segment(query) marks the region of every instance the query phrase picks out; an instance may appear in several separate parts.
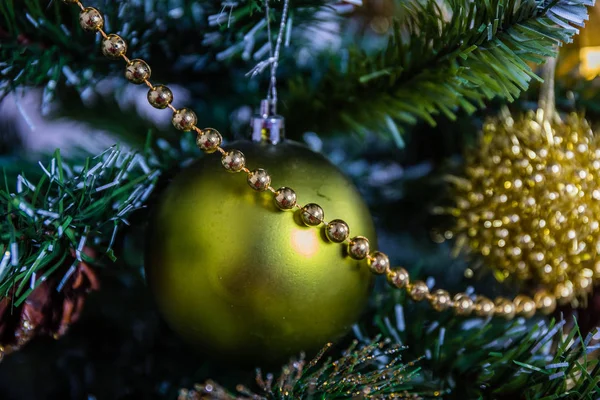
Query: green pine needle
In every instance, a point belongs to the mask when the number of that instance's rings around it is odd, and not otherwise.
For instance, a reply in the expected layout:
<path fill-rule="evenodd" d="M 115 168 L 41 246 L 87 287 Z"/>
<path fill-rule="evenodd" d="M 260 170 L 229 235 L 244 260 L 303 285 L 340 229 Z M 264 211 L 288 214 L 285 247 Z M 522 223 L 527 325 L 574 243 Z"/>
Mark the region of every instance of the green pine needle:
<path fill-rule="evenodd" d="M 404 306 L 411 309 L 410 331 L 419 332 L 418 336 L 410 336 L 404 326 L 400 331 L 389 323 L 380 325 L 380 334 L 388 338 L 381 340 L 380 335 L 373 340 L 362 338 L 345 351 L 340 358 L 323 359 L 323 352 L 308 364 L 303 356 L 283 366 L 279 378 L 269 374 L 266 379 L 258 372 L 256 380 L 258 390 L 252 390 L 240 385 L 236 387 L 238 394 L 234 394 L 213 381 L 195 387 L 195 391 L 181 390 L 179 400 L 196 399 L 198 395 L 206 395 L 218 400 L 251 399 L 271 400 L 361 398 L 367 399 L 402 398 L 474 399 L 478 398 L 544 400 L 551 399 L 596 399 L 600 394 L 600 363 L 598 359 L 600 330 L 583 338 L 575 322 L 567 331 L 565 322 L 526 321 L 521 319 L 515 321 L 464 319 L 453 316 L 445 317 L 417 308 Z M 387 317 L 380 311 L 378 319 L 395 320 L 396 310 Z M 422 356 L 409 362 L 416 352 L 422 352 Z"/>
<path fill-rule="evenodd" d="M 403 397 L 409 393 L 414 394 L 411 380 L 419 373 L 418 360 L 405 363 L 400 356 L 404 347 L 392 344 L 390 339 L 383 340 L 377 338 L 371 342 L 359 345 L 357 340 L 338 359 L 322 358 L 330 346 L 326 346 L 312 361 L 306 361 L 304 355 L 282 367 L 280 375 L 276 378 L 270 373 L 265 378 L 259 369 L 257 373 L 256 383 L 260 390 L 257 394 L 250 389 L 241 385 L 236 387 L 239 394 L 233 394 L 215 382 L 209 381 L 202 385 L 196 385 L 194 391 L 182 390 L 178 400 L 194 400 L 198 394 L 208 396 L 216 400 L 260 400 L 331 399 L 366 398 L 394 398 Z"/>
<path fill-rule="evenodd" d="M 575 320 L 567 324 L 564 320 L 558 323 L 541 319 L 505 321 L 500 319 L 457 318 L 450 312 L 439 314 L 428 308 L 410 304 L 397 304 L 389 306 L 378 304 L 388 311 L 380 311 L 375 318 L 377 333 L 394 339 L 395 343 L 406 345 L 408 349 L 403 353 L 409 358 L 421 355 L 426 357 L 418 364 L 422 373 L 412 383 L 416 391 L 449 391 L 445 398 L 461 399 L 490 398 L 538 400 L 548 398 L 567 398 L 596 399 L 600 394 L 600 363 L 598 359 L 600 330 L 582 337 Z"/>
<path fill-rule="evenodd" d="M 23 175 L 18 175 L 16 191 L 11 192 L 8 187 L 0 191 L 0 288 L 0 298 L 9 295 L 16 296 L 15 305 L 21 304 L 32 290 L 54 273 L 68 274 L 69 269 L 63 264 L 90 260 L 83 251 L 85 247 L 91 247 L 107 254 L 112 258 L 112 246 L 116 233 L 127 221 L 129 214 L 144 206 L 160 174 L 156 159 L 150 154 L 124 152 L 115 146 L 98 156 L 87 159 L 82 165 L 73 165 L 62 160 L 60 152 L 56 151 L 51 161 L 45 166 L 40 163 L 41 175 L 34 182 Z"/>

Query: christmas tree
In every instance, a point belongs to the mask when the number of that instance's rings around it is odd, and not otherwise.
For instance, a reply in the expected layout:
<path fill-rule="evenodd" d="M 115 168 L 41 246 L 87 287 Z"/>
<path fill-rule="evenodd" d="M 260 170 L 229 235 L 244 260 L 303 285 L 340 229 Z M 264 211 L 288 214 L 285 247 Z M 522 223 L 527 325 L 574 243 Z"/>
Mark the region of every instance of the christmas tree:
<path fill-rule="evenodd" d="M 600 398 L 600 298 L 597 288 L 600 276 L 600 177 L 600 149 L 594 131 L 599 118 L 600 12 L 592 0 L 384 0 L 380 1 L 246 0 L 213 3 L 184 0 L 1 0 L 0 9 L 0 162 L 3 170 L 0 203 L 0 399 L 327 399 L 331 398 L 590 399 Z"/>

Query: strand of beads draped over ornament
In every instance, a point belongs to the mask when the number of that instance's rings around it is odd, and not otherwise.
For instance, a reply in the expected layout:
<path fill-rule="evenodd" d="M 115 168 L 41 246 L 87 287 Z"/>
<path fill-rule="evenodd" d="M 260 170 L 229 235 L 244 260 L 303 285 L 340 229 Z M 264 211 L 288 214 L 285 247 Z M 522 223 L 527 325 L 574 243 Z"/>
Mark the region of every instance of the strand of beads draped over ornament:
<path fill-rule="evenodd" d="M 127 42 L 120 36 L 103 32 L 103 17 L 97 9 L 83 6 L 79 0 L 62 0 L 81 8 L 80 21 L 83 29 L 101 34 L 101 51 L 110 58 L 123 60 L 126 65 L 125 76 L 131 83 L 148 85 L 148 100 L 154 108 L 171 110 L 173 126 L 181 131 L 196 131 L 198 147 L 207 154 L 216 153 L 221 155 L 221 169 L 210 157 L 204 157 L 178 175 L 165 192 L 155 211 L 149 230 L 146 260 L 148 281 L 163 315 L 173 328 L 194 345 L 219 354 L 274 362 L 303 350 L 315 349 L 345 333 L 357 319 L 369 296 L 373 275 L 384 275 L 393 287 L 405 289 L 414 301 L 427 301 L 438 311 L 452 309 L 459 316 L 531 316 L 538 310 L 545 313 L 553 311 L 555 297 L 547 292 L 538 292 L 535 298 L 520 295 L 513 299 L 497 298 L 493 301 L 483 296 L 472 297 L 463 292 L 453 296 L 443 289 L 433 291 L 422 281 L 411 281 L 405 268 L 392 268 L 388 256 L 376 249 L 375 229 L 366 205 L 351 182 L 325 158 L 294 142 L 282 140 L 283 119 L 272 114 L 273 108 L 267 107 L 252 123 L 261 130 L 257 142 L 236 142 L 223 147 L 221 134 L 213 128 L 199 129 L 197 115 L 188 108 L 174 108 L 174 95 L 167 86 L 154 86 L 150 81 L 151 69 L 144 60 L 127 58 Z M 325 219 L 324 206 L 335 214 L 329 222 Z M 300 192 L 305 205 L 299 205 L 296 190 Z M 269 128 L 278 131 L 277 141 L 269 132 Z M 239 172 L 245 175 L 245 182 L 235 177 Z M 277 170 L 277 177 L 272 177 L 267 170 Z M 289 219 L 281 211 L 289 211 Z"/>

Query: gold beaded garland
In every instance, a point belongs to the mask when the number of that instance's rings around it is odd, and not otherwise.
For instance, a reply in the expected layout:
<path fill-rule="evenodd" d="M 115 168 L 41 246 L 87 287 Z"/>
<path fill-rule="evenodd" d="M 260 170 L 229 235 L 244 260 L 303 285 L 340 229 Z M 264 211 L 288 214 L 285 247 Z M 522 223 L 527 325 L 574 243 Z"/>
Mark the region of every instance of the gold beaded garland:
<path fill-rule="evenodd" d="M 534 301 L 536 304 L 537 310 L 544 315 L 547 315 L 553 312 L 556 308 L 556 298 L 546 290 L 540 290 L 535 294 Z"/>
<path fill-rule="evenodd" d="M 483 317 L 489 317 L 493 315 L 496 309 L 493 301 L 484 296 L 477 296 L 475 300 L 474 307 L 474 312 L 476 316 Z"/>
<path fill-rule="evenodd" d="M 400 268 L 396 268 L 389 270 L 386 274 L 387 280 L 390 285 L 400 289 L 405 288 L 410 284 L 410 278 L 408 272 L 404 268 L 398 267 Z"/>
<path fill-rule="evenodd" d="M 288 210 L 292 209 L 296 206 L 297 198 L 295 191 L 287 187 L 283 187 L 278 189 L 275 193 L 275 202 L 278 208 L 282 210 Z"/>
<path fill-rule="evenodd" d="M 82 28 L 87 31 L 95 32 L 103 28 L 104 22 L 103 18 L 99 11 L 92 7 L 87 7 L 80 12 L 79 21 Z"/>
<path fill-rule="evenodd" d="M 367 238 L 360 236 L 352 238 L 348 244 L 348 253 L 351 258 L 358 260 L 364 259 L 368 256 L 370 251 L 370 247 L 369 242 Z"/>
<path fill-rule="evenodd" d="M 125 75 L 126 79 L 135 84 L 141 84 L 146 82 L 151 76 L 151 70 L 149 66 L 145 61 L 138 59 L 134 59 L 129 62 L 126 67 L 125 71 Z"/>
<path fill-rule="evenodd" d="M 324 217 L 324 212 L 322 208 L 318 205 L 313 203 L 311 203 L 304 206 L 301 211 L 301 218 L 304 224 L 308 226 L 318 226 L 323 221 Z"/>
<path fill-rule="evenodd" d="M 263 169 L 260 168 L 253 171 L 249 174 L 247 179 L 249 186 L 253 189 L 257 191 L 266 191 L 269 187 L 271 182 L 271 178 L 269 174 Z"/>
<path fill-rule="evenodd" d="M 463 293 L 458 293 L 453 300 L 453 304 L 454 310 L 456 314 L 461 316 L 465 316 L 469 315 L 473 311 L 474 305 L 473 301 L 467 294 Z"/>
<path fill-rule="evenodd" d="M 83 29 L 100 33 L 103 38 L 101 48 L 104 55 L 110 58 L 122 58 L 126 63 L 125 76 L 127 80 L 135 84 L 145 83 L 149 87 L 148 100 L 151 105 L 157 108 L 169 108 L 173 111 L 172 124 L 179 130 L 185 131 L 194 130 L 198 133 L 196 141 L 199 148 L 206 153 L 220 152 L 222 156 L 221 161 L 224 168 L 232 172 L 246 172 L 249 186 L 258 191 L 269 191 L 273 193 L 276 205 L 283 210 L 300 209 L 300 218 L 306 226 L 317 226 L 324 222 L 324 210 L 317 204 L 311 203 L 301 207 L 297 205 L 296 193 L 290 188 L 284 187 L 277 190 L 271 187 L 271 176 L 261 168 L 251 171 L 246 168 L 244 154 L 237 150 L 226 151 L 221 148 L 222 138 L 219 132 L 213 128 L 200 129 L 196 127 L 197 117 L 193 111 L 186 108 L 176 109 L 170 104 L 173 100 L 172 92 L 165 86 L 154 87 L 149 81 L 151 70 L 148 64 L 140 59 L 129 60 L 125 55 L 127 51 L 127 43 L 117 35 L 103 32 L 103 17 L 96 9 L 84 7 L 79 0 L 63 0 L 64 3 L 77 5 L 81 9 L 80 22 Z M 439 289 L 430 294 L 427 285 L 420 280 L 411 284 L 408 272 L 403 268 L 390 269 L 390 262 L 387 255 L 377 250 L 369 255 L 370 249 L 368 239 L 360 236 L 349 239 L 349 227 L 344 221 L 334 220 L 326 224 L 326 235 L 332 242 L 347 243 L 347 255 L 358 260 L 367 258 L 370 270 L 375 274 L 385 274 L 389 284 L 397 288 L 407 288 L 410 297 L 417 301 L 428 300 L 435 310 L 441 311 L 452 307 L 457 315 L 468 315 L 474 311 L 479 316 L 499 315 L 510 319 L 517 313 L 525 317 L 530 317 L 537 311 L 547 315 L 556 309 L 556 296 L 546 290 L 538 291 L 533 300 L 525 296 L 518 296 L 512 301 L 500 297 L 495 303 L 482 296 L 477 296 L 475 303 L 466 293 L 459 293 L 452 299 L 447 291 Z M 586 268 L 575 278 L 557 290 L 562 300 L 570 297 L 570 289 L 574 288 L 581 292 L 592 290 L 593 280 L 600 278 L 600 260 L 593 265 L 593 269 Z M 515 264 L 518 273 L 527 277 L 527 263 L 520 259 Z M 530 259 L 541 263 L 545 262 L 544 252 L 530 252 Z M 531 236 L 526 235 L 521 238 L 525 247 L 531 246 Z M 564 263 L 557 266 L 547 265 L 550 269 L 564 271 Z M 514 184 L 515 190 L 519 185 L 515 182 L 509 182 L 504 186 L 508 189 Z M 479 196 L 475 193 L 469 201 L 480 200 Z M 460 216 L 461 210 L 457 209 L 453 213 Z M 490 252 L 482 247 L 482 255 Z M 503 232 L 499 232 L 499 237 L 504 237 Z M 491 225 L 496 227 L 495 219 Z M 512 247 L 516 253 L 518 247 Z M 463 201 L 458 204 L 468 204 Z"/>
<path fill-rule="evenodd" d="M 127 45 L 125 41 L 119 36 L 115 34 L 109 34 L 102 42 L 102 51 L 105 56 L 109 58 L 116 59 L 121 57 L 125 55 L 127 51 Z"/>
<path fill-rule="evenodd" d="M 510 319 L 514 318 L 516 312 L 516 308 L 513 302 L 505 298 L 499 297 L 495 299 L 495 314 L 502 317 L 506 319 Z"/>
<path fill-rule="evenodd" d="M 197 122 L 197 117 L 195 113 L 191 110 L 187 108 L 182 108 L 173 112 L 172 123 L 175 128 L 182 131 L 188 131 L 192 130 L 195 126 Z"/>
<path fill-rule="evenodd" d="M 431 294 L 430 302 L 432 307 L 437 311 L 443 311 L 447 309 L 451 306 L 452 300 L 449 293 L 445 290 L 441 289 L 438 289 Z"/>
<path fill-rule="evenodd" d="M 196 143 L 199 148 L 203 151 L 207 153 L 212 153 L 216 151 L 220 146 L 222 142 L 222 137 L 220 133 L 216 130 L 212 128 L 205 128 L 200 131 L 196 139 Z M 245 158 L 244 161 L 245 164 Z"/>
<path fill-rule="evenodd" d="M 528 297 L 523 295 L 519 295 L 514 299 L 514 303 L 516 308 L 516 313 L 521 316 L 526 318 L 530 318 L 535 314 L 536 310 L 536 304 L 532 299 Z"/>
<path fill-rule="evenodd" d="M 368 259 L 368 263 L 371 270 L 374 274 L 380 275 L 386 273 L 390 266 L 390 262 L 388 256 L 381 252 L 377 251 L 372 253 Z"/>
<path fill-rule="evenodd" d="M 342 243 L 348 238 L 349 234 L 349 227 L 345 221 L 337 219 L 328 223 L 325 229 L 326 237 L 331 241 L 335 243 Z"/>
<path fill-rule="evenodd" d="M 154 107 L 158 109 L 164 109 L 168 107 L 172 103 L 173 99 L 173 94 L 171 90 L 167 87 L 163 85 L 159 85 L 150 89 L 147 95 L 148 102 Z"/>
<path fill-rule="evenodd" d="M 425 282 L 421 281 L 417 281 L 410 284 L 408 288 L 409 294 L 411 298 L 415 301 L 421 301 L 427 298 L 429 294 L 429 289 Z"/>
<path fill-rule="evenodd" d="M 232 172 L 238 172 L 242 170 L 245 166 L 245 158 L 244 154 L 240 151 L 235 149 L 229 151 L 222 155 L 221 161 L 223 166 L 227 171 Z"/>

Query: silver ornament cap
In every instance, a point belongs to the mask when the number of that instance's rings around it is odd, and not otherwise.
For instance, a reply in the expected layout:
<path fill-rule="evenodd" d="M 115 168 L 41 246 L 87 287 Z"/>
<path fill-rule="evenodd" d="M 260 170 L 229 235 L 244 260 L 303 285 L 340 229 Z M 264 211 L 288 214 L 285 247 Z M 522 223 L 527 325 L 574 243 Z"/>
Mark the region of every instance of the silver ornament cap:
<path fill-rule="evenodd" d="M 261 100 L 259 113 L 253 115 L 251 119 L 251 140 L 255 142 L 267 142 L 271 144 L 276 144 L 282 141 L 285 136 L 285 119 L 281 116 L 275 113 L 270 101 L 265 99 L 266 100 Z"/>

